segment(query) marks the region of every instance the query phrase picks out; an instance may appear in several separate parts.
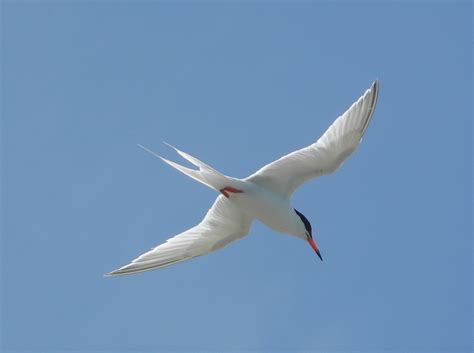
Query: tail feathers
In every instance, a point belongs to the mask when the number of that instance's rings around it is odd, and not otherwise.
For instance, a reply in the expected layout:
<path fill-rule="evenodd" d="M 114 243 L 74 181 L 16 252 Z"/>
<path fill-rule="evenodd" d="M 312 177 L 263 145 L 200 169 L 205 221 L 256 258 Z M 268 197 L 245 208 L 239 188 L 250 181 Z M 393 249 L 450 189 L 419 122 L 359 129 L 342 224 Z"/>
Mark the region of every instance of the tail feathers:
<path fill-rule="evenodd" d="M 184 174 L 198 181 L 211 188 L 213 188 L 217 190 L 221 190 L 210 184 L 205 176 L 205 173 L 200 170 L 196 170 L 185 167 L 167 159 L 160 156 L 160 157 L 164 162 L 183 173 Z"/>
<path fill-rule="evenodd" d="M 173 149 L 182 157 L 197 167 L 209 170 L 209 171 L 222 175 L 222 174 L 217 171 L 203 162 L 185 152 L 181 151 L 175 147 L 165 142 L 165 144 Z"/>
<path fill-rule="evenodd" d="M 219 191 L 224 188 L 233 185 L 232 178 L 231 178 L 224 175 L 214 169 L 196 158 L 166 143 L 170 147 L 174 149 L 178 154 L 200 169 L 196 170 L 192 169 L 169 160 L 159 155 L 147 148 L 139 144 L 138 146 L 166 163 L 186 175 L 209 187 Z"/>

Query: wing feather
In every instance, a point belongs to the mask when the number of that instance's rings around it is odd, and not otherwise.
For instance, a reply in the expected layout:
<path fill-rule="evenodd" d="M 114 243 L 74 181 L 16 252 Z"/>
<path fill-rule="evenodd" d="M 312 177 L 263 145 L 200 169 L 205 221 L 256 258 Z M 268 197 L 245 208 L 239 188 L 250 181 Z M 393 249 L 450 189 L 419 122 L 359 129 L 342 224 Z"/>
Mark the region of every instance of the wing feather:
<path fill-rule="evenodd" d="M 252 219 L 243 212 L 230 200 L 221 195 L 216 200 L 202 221 L 197 225 L 184 232 L 169 239 L 164 243 L 141 255 L 130 263 L 118 269 L 107 274 L 109 276 L 131 274 L 164 267 L 199 256 L 206 254 L 221 248 L 236 240 L 241 238 L 248 234 Z"/>
<path fill-rule="evenodd" d="M 341 167 L 344 162 L 358 146 L 371 120 L 376 105 L 378 93 L 378 81 L 374 81 L 370 88 L 342 115 L 338 117 L 322 136 L 313 144 L 284 156 L 277 160 L 265 166 L 250 176 L 246 180 L 265 187 L 283 196 L 288 197 L 302 184 L 308 180 L 319 176 L 331 173 Z"/>

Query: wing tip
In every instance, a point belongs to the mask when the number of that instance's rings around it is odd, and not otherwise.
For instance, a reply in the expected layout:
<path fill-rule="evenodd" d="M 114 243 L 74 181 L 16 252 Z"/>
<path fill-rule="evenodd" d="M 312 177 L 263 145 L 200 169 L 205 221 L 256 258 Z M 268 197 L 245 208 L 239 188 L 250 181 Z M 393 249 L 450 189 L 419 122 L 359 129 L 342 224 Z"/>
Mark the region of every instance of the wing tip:
<path fill-rule="evenodd" d="M 373 106 L 375 109 L 375 105 L 377 100 L 379 89 L 380 83 L 379 85 L 379 80 L 377 77 L 373 82 L 371 86 L 371 91 L 373 91 L 373 94 L 375 98 L 375 103 L 374 101 Z"/>
<path fill-rule="evenodd" d="M 114 277 L 128 275 L 133 274 L 139 272 L 143 272 L 141 271 L 134 271 L 133 269 L 129 269 L 129 265 L 127 265 L 123 267 L 104 274 L 103 277 Z"/>
<path fill-rule="evenodd" d="M 106 273 L 102 276 L 105 277 L 114 277 L 120 275 L 127 274 L 128 271 L 126 271 L 130 264 Z"/>
<path fill-rule="evenodd" d="M 103 277 L 107 278 L 108 277 L 112 277 L 117 275 L 117 273 L 118 275 L 117 270 L 116 270 L 103 274 Z"/>
<path fill-rule="evenodd" d="M 134 273 L 143 271 L 143 269 L 139 268 L 137 268 L 135 261 L 134 263 L 135 260 L 124 266 L 104 274 L 103 276 L 106 277 L 111 277 L 125 275 L 132 274 Z"/>
<path fill-rule="evenodd" d="M 148 262 L 140 263 L 132 262 L 118 269 L 112 271 L 103 275 L 105 277 L 112 277 L 129 275 L 141 273 L 149 271 L 163 268 L 183 261 L 191 259 L 201 255 L 195 255 L 193 256 L 189 256 L 172 259 L 171 260 L 159 263 L 155 262 Z"/>
<path fill-rule="evenodd" d="M 379 87 L 379 80 L 377 77 L 372 83 L 370 87 L 367 91 L 365 95 L 366 96 L 370 94 L 372 95 L 372 99 L 368 113 L 368 115 L 362 129 L 362 136 L 364 135 L 372 118 L 373 114 L 375 110 L 378 99 Z"/>

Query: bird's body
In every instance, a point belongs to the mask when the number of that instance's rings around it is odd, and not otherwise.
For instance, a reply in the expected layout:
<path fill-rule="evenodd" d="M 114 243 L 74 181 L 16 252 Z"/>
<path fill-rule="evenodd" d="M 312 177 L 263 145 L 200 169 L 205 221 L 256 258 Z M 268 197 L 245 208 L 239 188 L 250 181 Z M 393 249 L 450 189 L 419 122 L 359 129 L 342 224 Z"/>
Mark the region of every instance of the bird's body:
<path fill-rule="evenodd" d="M 241 193 L 235 193 L 227 200 L 234 203 L 247 214 L 250 218 L 257 219 L 270 228 L 278 232 L 293 235 L 300 234 L 305 230 L 301 228 L 301 222 L 300 218 L 296 213 L 291 205 L 289 198 L 278 194 L 266 188 L 249 181 L 243 180 L 238 189 L 244 191 Z"/>
<path fill-rule="evenodd" d="M 257 219 L 275 231 L 295 236 L 308 241 L 322 261 L 320 251 L 313 239 L 311 224 L 303 214 L 291 206 L 291 195 L 301 184 L 310 179 L 333 172 L 339 168 L 359 144 L 366 130 L 374 111 L 378 93 L 378 84 L 376 80 L 369 89 L 341 116 L 329 128 L 316 142 L 309 146 L 289 154 L 265 166 L 245 179 L 234 178 L 226 176 L 194 157 L 175 148 L 176 152 L 199 169 L 190 169 L 157 155 L 145 147 L 141 147 L 190 177 L 221 193 L 202 221 L 198 225 L 168 240 L 164 243 L 138 257 L 129 264 L 109 273 L 108 275 L 120 275 L 136 273 L 163 267 L 214 251 L 248 234 L 252 221 Z"/>

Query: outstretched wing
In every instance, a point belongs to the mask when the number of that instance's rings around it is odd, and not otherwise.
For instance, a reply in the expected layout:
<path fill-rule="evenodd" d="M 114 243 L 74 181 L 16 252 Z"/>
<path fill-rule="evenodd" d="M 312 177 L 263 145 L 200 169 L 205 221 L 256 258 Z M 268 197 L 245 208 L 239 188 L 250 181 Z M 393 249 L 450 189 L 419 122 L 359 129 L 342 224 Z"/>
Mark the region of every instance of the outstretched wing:
<path fill-rule="evenodd" d="M 281 195 L 288 197 L 302 184 L 310 179 L 333 172 L 339 168 L 358 146 L 367 128 L 373 114 L 376 104 L 378 93 L 378 81 L 374 81 L 370 88 L 341 116 L 337 118 L 324 134 L 313 144 L 305 148 L 293 152 L 265 166 L 249 177 L 246 180 L 265 187 Z"/>
<path fill-rule="evenodd" d="M 198 225 L 184 232 L 169 239 L 164 243 L 145 253 L 134 260 L 129 264 L 107 274 L 109 276 L 131 274 L 156 269 L 167 266 L 215 251 L 234 241 L 247 235 L 251 224 L 252 220 L 230 200 L 221 195 L 216 200 L 213 205 L 204 218 Z"/>

